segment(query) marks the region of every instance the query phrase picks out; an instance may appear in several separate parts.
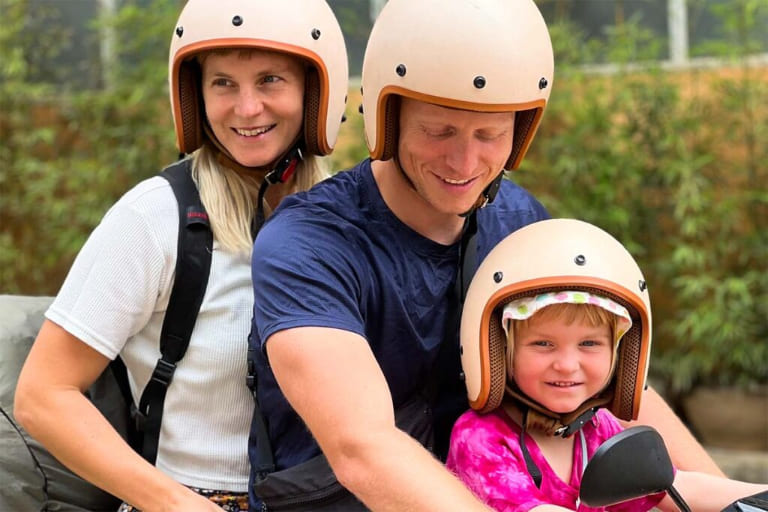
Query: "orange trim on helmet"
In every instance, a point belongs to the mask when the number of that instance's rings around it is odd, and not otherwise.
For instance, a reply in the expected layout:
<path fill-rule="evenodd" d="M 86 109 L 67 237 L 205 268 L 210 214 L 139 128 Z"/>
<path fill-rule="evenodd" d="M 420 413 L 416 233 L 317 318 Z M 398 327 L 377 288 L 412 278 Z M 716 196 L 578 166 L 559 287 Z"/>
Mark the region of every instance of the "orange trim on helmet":
<path fill-rule="evenodd" d="M 479 410 L 485 407 L 490 393 L 490 375 L 489 332 L 490 319 L 493 312 L 501 301 L 511 296 L 539 289 L 552 288 L 587 287 L 605 290 L 629 303 L 640 315 L 642 334 L 640 360 L 634 387 L 633 406 L 633 419 L 637 418 L 643 385 L 646 375 L 649 344 L 648 336 L 649 330 L 648 321 L 649 315 L 644 302 L 626 288 L 613 282 L 598 278 L 587 276 L 551 276 L 516 282 L 499 289 L 487 300 L 480 319 L 479 346 L 479 354 L 481 373 L 481 381 L 479 394 L 475 400 L 469 400 L 472 409 Z"/>
<path fill-rule="evenodd" d="M 391 95 L 397 95 L 440 106 L 471 111 L 492 113 L 505 112 L 513 112 L 525 110 L 538 109 L 534 122 L 534 126 L 529 135 L 515 162 L 516 167 L 530 144 L 547 101 L 543 99 L 523 103 L 495 104 L 480 103 L 442 97 L 414 91 L 400 86 L 388 85 L 381 89 L 376 105 L 377 113 L 376 118 L 377 122 L 375 146 L 370 156 L 374 160 L 380 159 L 384 152 L 385 107 L 387 98 Z"/>
<path fill-rule="evenodd" d="M 219 38 L 221 39 L 199 41 L 180 48 L 175 52 L 171 77 L 171 93 L 173 97 L 173 116 L 177 127 L 183 126 L 182 122 L 178 80 L 180 67 L 183 62 L 190 57 L 204 51 L 227 48 L 235 49 L 248 48 L 269 50 L 303 58 L 315 66 L 320 77 L 320 106 L 318 114 L 318 145 L 326 155 L 333 149 L 328 145 L 326 127 L 328 112 L 330 88 L 328 71 L 322 58 L 316 53 L 306 48 L 285 43 L 268 40 L 249 38 Z M 180 128 L 176 132 L 177 146 L 181 152 L 187 153 L 183 147 L 183 135 Z"/>

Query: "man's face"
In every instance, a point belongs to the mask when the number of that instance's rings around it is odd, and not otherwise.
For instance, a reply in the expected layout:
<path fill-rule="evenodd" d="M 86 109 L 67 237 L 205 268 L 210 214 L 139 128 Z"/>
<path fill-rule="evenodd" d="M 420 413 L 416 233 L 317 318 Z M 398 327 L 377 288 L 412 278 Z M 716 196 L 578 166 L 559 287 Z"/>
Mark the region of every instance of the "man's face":
<path fill-rule="evenodd" d="M 398 152 L 400 164 L 421 198 L 435 210 L 442 213 L 461 214 L 471 209 L 484 189 L 501 171 L 511 152 L 514 128 L 514 112 L 488 113 L 447 108 L 403 97 L 400 113 Z"/>

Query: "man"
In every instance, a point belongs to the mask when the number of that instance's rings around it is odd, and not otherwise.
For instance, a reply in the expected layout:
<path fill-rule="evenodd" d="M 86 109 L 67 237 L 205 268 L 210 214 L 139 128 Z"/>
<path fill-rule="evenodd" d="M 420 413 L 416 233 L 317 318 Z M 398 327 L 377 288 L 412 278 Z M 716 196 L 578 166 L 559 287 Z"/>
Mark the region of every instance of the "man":
<path fill-rule="evenodd" d="M 321 509 L 321 504 L 307 501 L 320 494 L 323 504 L 334 503 L 339 495 L 308 487 L 303 495 L 293 487 L 280 489 L 276 481 L 317 480 L 315 461 L 322 450 L 337 479 L 371 510 L 486 510 L 430 452 L 443 456 L 451 424 L 468 405 L 459 373 L 457 326 L 461 285 L 497 241 L 520 227 L 548 217 L 546 210 L 525 190 L 502 178 L 503 170 L 518 167 L 536 131 L 553 82 L 553 55 L 546 25 L 532 0 L 389 0 L 372 30 L 365 56 L 362 80 L 366 137 L 372 158 L 302 194 L 286 199 L 261 232 L 254 247 L 253 266 L 255 297 L 254 325 L 250 342 L 255 368 L 258 402 L 266 424 L 277 473 L 254 475 L 252 504 L 276 495 L 279 503 L 300 503 L 308 509 Z M 262 468 L 263 436 L 251 433 L 251 465 Z M 332 510 L 352 510 L 353 504 L 347 502 Z M 659 421 L 678 421 L 664 414 Z"/>

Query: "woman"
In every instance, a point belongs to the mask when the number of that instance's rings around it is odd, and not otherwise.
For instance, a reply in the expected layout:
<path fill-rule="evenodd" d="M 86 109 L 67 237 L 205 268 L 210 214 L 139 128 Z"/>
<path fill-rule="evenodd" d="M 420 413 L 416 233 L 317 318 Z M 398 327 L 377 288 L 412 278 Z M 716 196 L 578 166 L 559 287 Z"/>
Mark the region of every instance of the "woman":
<path fill-rule="evenodd" d="M 156 176 L 138 184 L 112 207 L 81 250 L 40 331 L 19 378 L 14 409 L 20 423 L 66 465 L 92 483 L 125 501 L 122 510 L 221 510 L 246 510 L 249 466 L 246 443 L 254 404 L 246 382 L 246 348 L 253 302 L 249 263 L 253 237 L 265 215 L 287 194 L 310 187 L 323 176 L 317 157 L 332 151 L 343 113 L 347 87 L 347 55 L 338 23 L 324 0 L 288 0 L 254 2 L 246 0 L 190 0 L 181 14 L 172 37 L 169 64 L 170 94 L 178 148 L 189 156 L 189 166 L 214 235 L 209 281 L 186 354 L 179 363 L 166 394 L 155 467 L 133 451 L 82 394 L 118 354 L 126 364 L 134 402 L 140 397 L 158 360 L 160 332 L 174 279 L 179 221 L 177 204 L 167 181 Z"/>

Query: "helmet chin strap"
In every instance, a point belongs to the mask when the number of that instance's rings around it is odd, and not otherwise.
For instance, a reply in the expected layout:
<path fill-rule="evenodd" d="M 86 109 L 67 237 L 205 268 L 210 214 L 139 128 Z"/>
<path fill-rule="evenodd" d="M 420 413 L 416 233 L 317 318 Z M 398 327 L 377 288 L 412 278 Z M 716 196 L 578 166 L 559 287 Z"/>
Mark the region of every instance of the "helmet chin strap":
<path fill-rule="evenodd" d="M 543 431 L 547 436 L 560 436 L 567 438 L 577 433 L 581 441 L 582 457 L 582 473 L 587 464 L 586 443 L 582 429 L 594 416 L 600 407 L 611 401 L 613 397 L 613 390 L 604 390 L 598 395 L 586 401 L 575 410 L 569 413 L 561 414 L 552 412 L 520 391 L 514 383 L 506 385 L 506 391 L 522 414 L 521 434 L 519 438 L 519 444 L 527 469 L 537 488 L 541 488 L 542 480 L 542 473 L 530 454 L 525 441 L 526 433 L 532 429 Z"/>
<path fill-rule="evenodd" d="M 489 184 L 483 191 L 474 205 L 467 211 L 458 216 L 466 218 L 473 212 L 478 209 L 480 209 L 493 202 L 499 190 L 504 173 L 503 168 L 496 177 Z"/>
<path fill-rule="evenodd" d="M 613 398 L 613 388 L 606 388 L 599 394 L 582 403 L 578 408 L 571 412 L 562 414 L 551 411 L 529 397 L 519 390 L 516 385 L 507 383 L 506 392 L 522 410 L 528 410 L 528 426 L 542 431 L 551 436 L 560 436 L 567 438 L 579 431 L 596 413 L 599 408 L 609 403 Z"/>
<path fill-rule="evenodd" d="M 290 150 L 275 164 L 273 169 L 266 174 L 259 188 L 257 203 L 257 210 L 252 222 L 251 229 L 252 235 L 254 239 L 265 222 L 264 205 L 264 197 L 267 189 L 270 185 L 287 182 L 295 172 L 296 168 L 301 160 L 303 159 L 303 155 L 297 144 L 294 144 Z"/>

